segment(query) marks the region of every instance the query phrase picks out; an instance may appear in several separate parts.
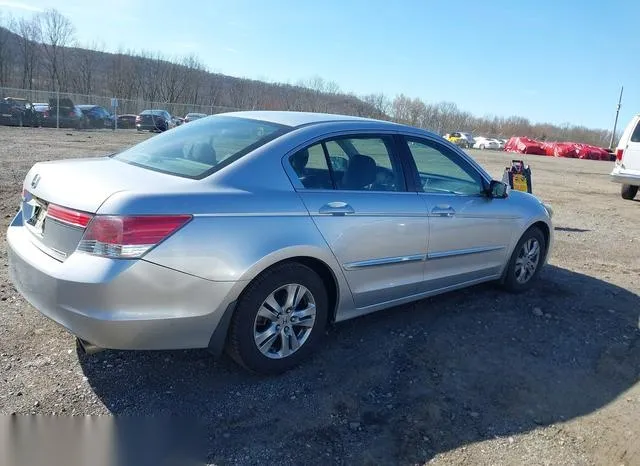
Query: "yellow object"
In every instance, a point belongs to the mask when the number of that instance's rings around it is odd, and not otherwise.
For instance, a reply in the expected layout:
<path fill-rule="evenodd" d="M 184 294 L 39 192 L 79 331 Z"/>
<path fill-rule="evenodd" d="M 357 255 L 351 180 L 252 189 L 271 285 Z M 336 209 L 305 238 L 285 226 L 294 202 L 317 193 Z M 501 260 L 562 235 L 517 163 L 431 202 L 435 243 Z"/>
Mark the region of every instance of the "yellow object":
<path fill-rule="evenodd" d="M 528 192 L 528 187 L 527 180 L 525 176 L 521 174 L 513 174 L 512 178 L 513 188 L 515 190 L 526 192 Z"/>

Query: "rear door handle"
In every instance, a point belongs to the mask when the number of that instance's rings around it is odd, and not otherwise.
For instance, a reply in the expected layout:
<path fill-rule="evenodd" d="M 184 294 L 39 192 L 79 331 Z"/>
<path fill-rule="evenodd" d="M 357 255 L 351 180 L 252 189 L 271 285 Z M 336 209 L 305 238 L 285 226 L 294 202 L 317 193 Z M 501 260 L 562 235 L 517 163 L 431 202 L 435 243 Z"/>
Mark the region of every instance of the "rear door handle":
<path fill-rule="evenodd" d="M 431 214 L 435 216 L 446 217 L 451 217 L 455 216 L 455 208 L 454 210 L 451 206 L 445 205 L 440 205 L 442 206 L 438 206 L 434 207 L 431 211 Z"/>
<path fill-rule="evenodd" d="M 345 202 L 339 201 L 335 201 L 326 204 L 319 208 L 319 213 L 322 214 L 339 215 L 354 214 L 355 210 L 350 205 Z"/>

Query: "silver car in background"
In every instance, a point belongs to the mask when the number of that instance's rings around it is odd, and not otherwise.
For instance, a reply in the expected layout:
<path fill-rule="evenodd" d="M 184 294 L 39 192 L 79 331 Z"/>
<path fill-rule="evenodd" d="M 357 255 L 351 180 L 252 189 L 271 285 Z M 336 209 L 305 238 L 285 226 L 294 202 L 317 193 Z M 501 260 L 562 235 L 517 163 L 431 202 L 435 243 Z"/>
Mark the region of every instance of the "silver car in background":
<path fill-rule="evenodd" d="M 326 325 L 425 297 L 488 281 L 500 281 L 508 290 L 523 291 L 533 283 L 550 252 L 554 236 L 550 209 L 530 194 L 513 191 L 491 177 L 464 152 L 435 134 L 393 123 L 336 115 L 287 112 L 236 112 L 204 118 L 152 138 L 119 153 L 105 157 L 36 163 L 25 178 L 21 208 L 7 231 L 11 279 L 22 295 L 45 315 L 65 327 L 89 347 L 138 350 L 149 349 L 208 348 L 218 355 L 225 347 L 235 360 L 252 371 L 271 373 L 284 371 L 307 357 L 323 335 Z"/>

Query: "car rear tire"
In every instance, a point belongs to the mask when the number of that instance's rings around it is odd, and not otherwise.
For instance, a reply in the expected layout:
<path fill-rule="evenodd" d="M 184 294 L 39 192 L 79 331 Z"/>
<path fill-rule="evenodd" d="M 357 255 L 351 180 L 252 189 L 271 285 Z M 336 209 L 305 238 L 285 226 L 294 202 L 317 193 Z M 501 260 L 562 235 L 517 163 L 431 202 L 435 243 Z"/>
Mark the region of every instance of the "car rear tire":
<path fill-rule="evenodd" d="M 621 188 L 621 197 L 626 200 L 633 200 L 636 195 L 638 191 L 638 186 L 633 185 L 623 184 Z"/>
<path fill-rule="evenodd" d="M 323 335 L 328 315 L 328 301 L 327 292 L 320 276 L 307 266 L 297 263 L 285 263 L 271 267 L 249 284 L 238 301 L 232 320 L 227 341 L 227 350 L 231 357 L 242 366 L 251 371 L 264 374 L 277 374 L 293 368 L 310 355 Z"/>
<path fill-rule="evenodd" d="M 522 235 L 513 252 L 506 269 L 502 283 L 505 289 L 511 292 L 516 293 L 524 292 L 530 288 L 537 278 L 544 263 L 546 255 L 546 242 L 542 231 L 536 226 L 530 228 Z"/>

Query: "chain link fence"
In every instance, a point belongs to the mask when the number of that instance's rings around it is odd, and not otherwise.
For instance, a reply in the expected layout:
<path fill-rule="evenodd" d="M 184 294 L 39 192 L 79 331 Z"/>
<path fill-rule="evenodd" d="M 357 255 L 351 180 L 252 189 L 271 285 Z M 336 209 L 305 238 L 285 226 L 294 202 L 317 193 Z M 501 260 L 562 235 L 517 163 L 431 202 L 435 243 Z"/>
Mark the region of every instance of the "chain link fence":
<path fill-rule="evenodd" d="M 10 97 L 17 98 L 26 99 L 34 104 L 38 103 L 49 104 L 50 100 L 69 98 L 75 105 L 81 105 L 86 104 L 102 106 L 112 114 L 116 110 L 118 115 L 131 114 L 139 115 L 142 111 L 149 109 L 160 109 L 168 111 L 172 115 L 178 117 L 183 117 L 188 113 L 194 112 L 208 114 L 214 114 L 240 110 L 243 109 L 230 107 L 211 105 L 202 105 L 183 103 L 178 103 L 158 102 L 141 99 L 125 99 L 117 98 L 118 105 L 117 109 L 113 109 L 111 105 L 111 97 L 73 93 L 24 89 L 0 87 L 0 98 Z"/>

